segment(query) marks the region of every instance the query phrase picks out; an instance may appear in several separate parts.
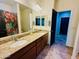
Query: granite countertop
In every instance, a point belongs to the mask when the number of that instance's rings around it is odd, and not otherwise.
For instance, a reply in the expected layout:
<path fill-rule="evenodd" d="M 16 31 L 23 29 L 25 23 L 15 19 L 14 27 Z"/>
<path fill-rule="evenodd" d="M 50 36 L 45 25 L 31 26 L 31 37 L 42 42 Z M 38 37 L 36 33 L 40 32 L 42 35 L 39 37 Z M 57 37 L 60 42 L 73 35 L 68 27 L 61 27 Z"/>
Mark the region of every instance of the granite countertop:
<path fill-rule="evenodd" d="M 24 40 L 28 41 L 24 44 L 13 48 L 9 47 L 16 42 L 14 41 L 10 41 L 6 43 L 0 45 L 0 59 L 6 59 L 4 58 L 8 57 L 17 51 L 28 45 L 39 38 L 40 37 L 46 34 L 47 33 L 49 32 L 46 31 L 41 31 L 31 34 L 25 36 L 19 39 L 20 40 Z"/>

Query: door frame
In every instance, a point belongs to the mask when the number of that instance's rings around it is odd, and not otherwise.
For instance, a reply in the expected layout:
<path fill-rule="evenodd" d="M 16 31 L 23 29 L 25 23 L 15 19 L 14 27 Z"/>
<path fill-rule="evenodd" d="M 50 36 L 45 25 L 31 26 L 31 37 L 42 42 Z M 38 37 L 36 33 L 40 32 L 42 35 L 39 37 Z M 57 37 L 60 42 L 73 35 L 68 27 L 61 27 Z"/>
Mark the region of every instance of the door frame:
<path fill-rule="evenodd" d="M 79 52 L 79 47 L 78 49 L 79 45 L 79 23 L 78 26 L 76 34 L 76 38 L 74 39 L 76 39 L 73 47 L 73 52 L 71 58 L 72 59 L 78 59 L 76 58 Z"/>

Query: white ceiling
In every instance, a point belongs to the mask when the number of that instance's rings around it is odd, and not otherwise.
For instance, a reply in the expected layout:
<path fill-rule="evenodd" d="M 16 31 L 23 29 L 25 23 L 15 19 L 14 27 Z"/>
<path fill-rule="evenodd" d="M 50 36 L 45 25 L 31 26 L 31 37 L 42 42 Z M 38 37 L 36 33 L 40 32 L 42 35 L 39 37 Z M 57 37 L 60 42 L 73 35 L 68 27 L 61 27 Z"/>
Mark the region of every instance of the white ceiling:
<path fill-rule="evenodd" d="M 52 1 L 50 0 L 25 0 L 27 2 L 25 3 L 34 4 L 38 4 L 42 7 L 45 6 L 43 7 L 49 6 L 50 2 Z M 15 4 L 15 0 L 0 0 L 0 3 L 6 3 L 11 5 Z M 23 1 L 23 0 L 22 0 L 22 1 Z"/>
<path fill-rule="evenodd" d="M 45 5 L 49 5 L 44 3 L 46 3 L 46 1 L 49 3 L 50 0 L 25 0 L 27 2 L 25 3 L 34 4 L 39 4 L 41 7 Z M 0 0 L 0 3 L 4 3 L 12 5 L 15 4 L 15 0 Z"/>
<path fill-rule="evenodd" d="M 21 0 L 22 1 L 23 1 L 29 6 L 30 6 L 32 9 L 34 4 L 35 5 L 37 5 L 44 10 L 44 9 L 47 10 L 45 9 L 50 9 L 50 6 L 53 6 L 51 5 L 52 1 L 51 3 L 52 0 Z M 0 0 L 0 3 L 5 3 L 11 5 L 16 5 L 15 0 Z M 40 8 L 35 8 L 34 6 L 34 9 L 38 9 Z M 20 1 L 20 0 L 17 0 L 19 1 Z M 36 7 L 37 7 L 37 6 L 36 6 Z"/>

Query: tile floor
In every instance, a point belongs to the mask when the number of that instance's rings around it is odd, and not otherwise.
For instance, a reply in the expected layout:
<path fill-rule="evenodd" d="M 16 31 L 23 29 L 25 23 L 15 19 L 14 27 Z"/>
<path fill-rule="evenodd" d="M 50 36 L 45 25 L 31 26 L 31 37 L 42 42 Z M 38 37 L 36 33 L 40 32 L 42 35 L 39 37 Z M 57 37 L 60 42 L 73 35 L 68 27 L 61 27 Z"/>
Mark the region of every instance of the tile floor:
<path fill-rule="evenodd" d="M 52 47 L 48 46 L 40 53 L 40 55 L 36 58 L 39 59 L 70 59 L 72 53 L 72 49 L 69 48 L 61 44 L 55 44 L 51 46 Z"/>

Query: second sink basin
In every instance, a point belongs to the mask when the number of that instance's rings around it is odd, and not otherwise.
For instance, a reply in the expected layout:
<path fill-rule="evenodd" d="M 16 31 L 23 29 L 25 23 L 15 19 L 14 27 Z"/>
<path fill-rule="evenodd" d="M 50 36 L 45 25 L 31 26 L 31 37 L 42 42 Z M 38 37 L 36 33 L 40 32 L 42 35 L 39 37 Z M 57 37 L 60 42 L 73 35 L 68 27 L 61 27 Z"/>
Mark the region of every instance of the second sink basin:
<path fill-rule="evenodd" d="M 10 48 L 15 48 L 24 44 L 28 42 L 25 40 L 19 40 L 21 41 L 17 41 L 10 46 Z"/>

